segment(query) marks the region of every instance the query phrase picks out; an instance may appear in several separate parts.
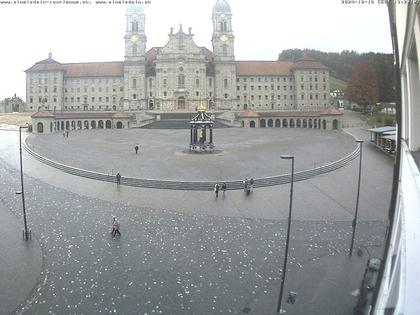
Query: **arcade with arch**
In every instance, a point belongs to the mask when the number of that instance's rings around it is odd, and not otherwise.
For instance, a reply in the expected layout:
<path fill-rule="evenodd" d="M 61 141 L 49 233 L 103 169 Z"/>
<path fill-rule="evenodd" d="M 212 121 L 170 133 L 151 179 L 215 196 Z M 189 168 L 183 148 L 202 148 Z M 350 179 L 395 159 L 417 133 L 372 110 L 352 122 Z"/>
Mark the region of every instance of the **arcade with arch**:
<path fill-rule="evenodd" d="M 320 112 L 315 111 L 311 112 L 298 111 L 294 112 L 257 112 L 249 111 L 241 112 L 239 116 L 240 126 L 246 128 L 299 128 L 310 129 L 333 130 L 341 130 L 343 126 L 343 114 L 336 109 L 332 107 L 324 111 Z"/>
<path fill-rule="evenodd" d="M 48 111 L 40 111 L 30 116 L 32 117 L 33 133 L 49 133 L 65 131 L 101 129 L 123 129 L 130 128 L 130 123 L 132 119 L 131 115 L 125 112 L 114 112 L 92 113 L 52 113 Z"/>

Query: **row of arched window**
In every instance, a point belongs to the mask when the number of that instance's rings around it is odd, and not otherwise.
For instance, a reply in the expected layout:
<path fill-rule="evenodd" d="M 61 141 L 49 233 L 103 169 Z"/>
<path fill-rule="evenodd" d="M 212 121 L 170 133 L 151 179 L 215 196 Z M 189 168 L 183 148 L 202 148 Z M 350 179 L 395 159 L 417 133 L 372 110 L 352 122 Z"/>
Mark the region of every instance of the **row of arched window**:
<path fill-rule="evenodd" d="M 301 128 L 322 129 L 327 129 L 327 123 L 325 119 L 311 119 L 313 118 L 308 119 L 304 118 L 305 119 L 296 118 L 272 119 L 259 119 L 259 127 L 262 128 L 274 128 L 272 127 L 279 128 Z M 337 130 L 339 127 L 339 123 L 337 119 L 332 120 L 332 129 Z M 256 127 L 256 121 L 251 120 L 249 125 L 252 129 Z M 242 126 L 243 128 L 246 122 L 242 121 Z"/>
<path fill-rule="evenodd" d="M 112 129 L 112 121 L 108 119 L 109 120 L 73 120 L 50 122 L 50 132 L 61 131 L 77 130 L 88 129 Z M 37 133 L 44 133 L 44 124 L 41 122 L 37 122 Z M 116 121 L 115 127 L 118 129 L 124 128 L 124 124 L 120 121 Z"/>

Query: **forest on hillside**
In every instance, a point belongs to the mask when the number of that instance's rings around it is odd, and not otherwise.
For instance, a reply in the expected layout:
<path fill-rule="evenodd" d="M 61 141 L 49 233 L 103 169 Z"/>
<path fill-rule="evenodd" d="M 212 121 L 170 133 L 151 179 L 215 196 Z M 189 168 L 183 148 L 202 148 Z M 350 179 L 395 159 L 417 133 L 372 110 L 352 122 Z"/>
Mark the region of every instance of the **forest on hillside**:
<path fill-rule="evenodd" d="M 359 53 L 355 51 L 351 51 L 345 50 L 340 53 L 334 52 L 325 52 L 309 49 L 289 49 L 287 50 L 283 50 L 279 55 L 278 60 L 289 61 L 294 61 L 305 56 L 310 57 L 319 61 L 330 68 L 331 76 L 332 76 L 347 82 L 350 78 L 355 67 L 362 62 L 368 61 L 375 70 L 378 79 L 379 95 L 379 101 L 384 102 L 395 102 L 395 97 L 393 59 L 393 55 L 391 54 L 368 52 L 370 53 Z"/>

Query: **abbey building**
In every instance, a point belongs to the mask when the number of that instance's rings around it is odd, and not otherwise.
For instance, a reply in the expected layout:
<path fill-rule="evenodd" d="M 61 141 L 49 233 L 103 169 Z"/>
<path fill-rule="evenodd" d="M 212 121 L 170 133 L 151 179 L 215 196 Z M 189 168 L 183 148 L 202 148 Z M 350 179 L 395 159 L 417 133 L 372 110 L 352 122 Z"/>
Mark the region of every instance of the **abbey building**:
<path fill-rule="evenodd" d="M 212 39 L 212 49 L 196 46 L 191 28 L 184 30 L 182 26 L 170 30 L 168 41 L 164 47 L 147 48 L 147 28 L 144 11 L 141 5 L 129 5 L 126 15 L 125 52 L 123 61 L 113 62 L 61 63 L 53 59 L 51 53 L 48 58 L 36 63 L 26 71 L 26 102 L 28 111 L 47 110 L 56 112 L 107 111 L 123 110 L 128 111 L 156 110 L 165 111 L 194 111 L 202 102 L 209 110 L 220 111 L 226 110 L 281 111 L 321 111 L 329 107 L 329 69 L 313 59 L 304 58 L 295 62 L 279 61 L 237 61 L 234 54 L 235 40 L 230 6 L 226 0 L 217 0 L 212 11 L 213 34 Z"/>

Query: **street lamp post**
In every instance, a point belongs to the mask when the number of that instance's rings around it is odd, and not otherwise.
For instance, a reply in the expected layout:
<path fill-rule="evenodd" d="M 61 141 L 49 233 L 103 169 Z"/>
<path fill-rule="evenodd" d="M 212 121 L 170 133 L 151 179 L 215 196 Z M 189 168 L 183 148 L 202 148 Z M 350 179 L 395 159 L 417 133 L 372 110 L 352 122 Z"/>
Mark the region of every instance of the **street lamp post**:
<path fill-rule="evenodd" d="M 290 196 L 289 205 L 288 225 L 287 232 L 286 243 L 284 259 L 280 290 L 278 301 L 277 310 L 277 314 L 285 312 L 281 309 L 281 307 L 283 293 L 286 274 L 287 268 L 288 250 L 289 248 L 290 230 L 291 222 L 292 208 L 293 194 L 294 172 L 294 156 L 284 155 L 281 156 L 282 159 L 289 159 L 292 161 L 291 176 Z"/>
<path fill-rule="evenodd" d="M 20 163 L 20 167 L 21 187 L 21 192 L 18 192 L 21 194 L 22 198 L 23 215 L 24 221 L 24 239 L 27 240 L 30 238 L 30 234 L 28 231 L 26 215 L 25 199 L 24 192 L 23 173 L 22 154 L 22 148 L 21 133 L 22 129 L 26 129 L 30 127 L 27 126 L 19 127 L 19 147 Z"/>
<path fill-rule="evenodd" d="M 359 165 L 358 184 L 357 190 L 356 205 L 355 214 L 354 218 L 352 222 L 352 230 L 353 228 L 352 235 L 351 244 L 349 252 L 349 256 L 351 256 L 353 251 L 354 240 L 356 227 L 357 223 L 358 209 L 359 204 L 360 186 L 361 178 L 362 158 L 362 148 L 363 140 L 356 140 L 356 141 L 359 145 L 360 150 L 359 157 Z"/>

